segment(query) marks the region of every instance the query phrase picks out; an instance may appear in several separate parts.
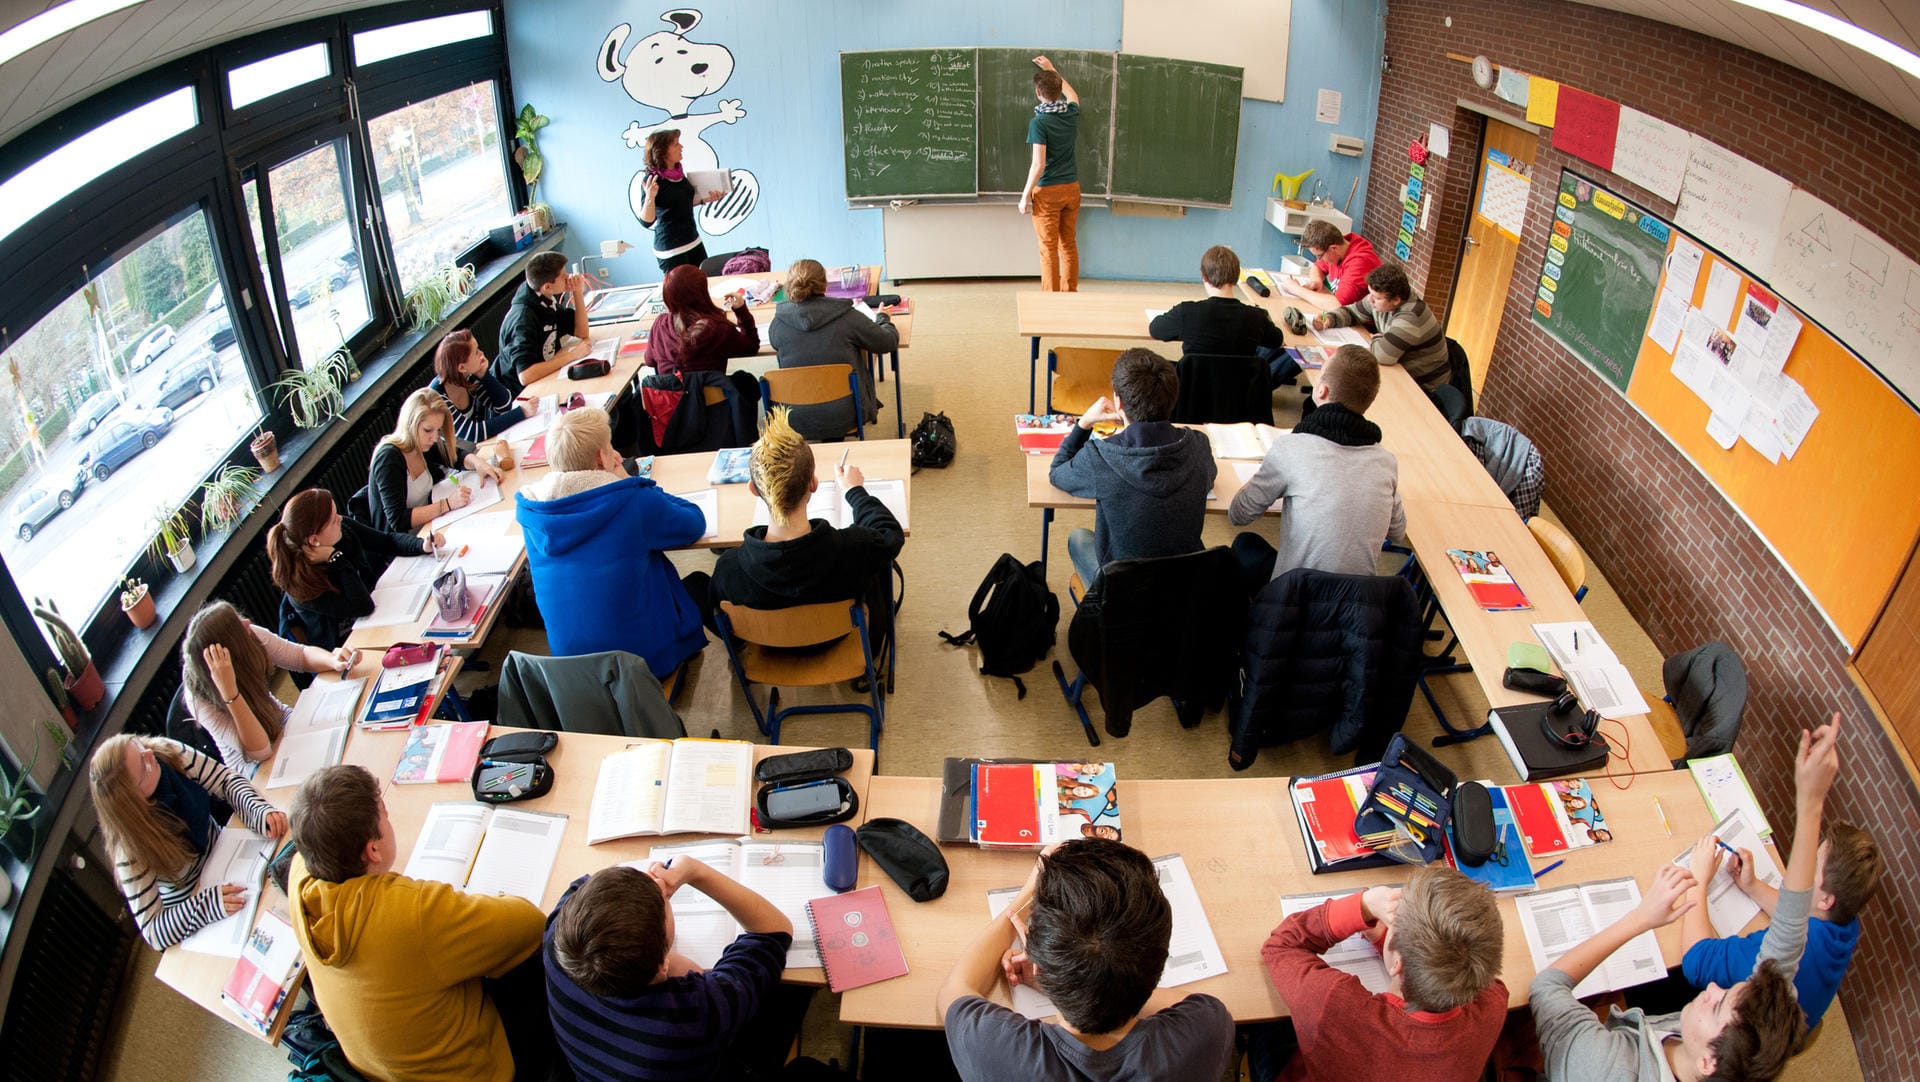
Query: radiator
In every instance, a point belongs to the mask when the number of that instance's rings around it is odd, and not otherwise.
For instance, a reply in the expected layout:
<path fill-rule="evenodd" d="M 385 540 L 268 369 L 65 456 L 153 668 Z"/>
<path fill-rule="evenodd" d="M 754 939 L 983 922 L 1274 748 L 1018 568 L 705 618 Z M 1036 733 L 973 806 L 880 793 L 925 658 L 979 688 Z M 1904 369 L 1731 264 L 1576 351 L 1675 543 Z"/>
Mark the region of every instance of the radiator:
<path fill-rule="evenodd" d="M 39 1082 L 81 1081 L 95 1078 L 105 1049 L 107 1033 L 134 939 L 130 921 L 116 920 L 93 902 L 64 861 L 51 875 L 23 953 L 0 1038 L 0 1079 Z"/>

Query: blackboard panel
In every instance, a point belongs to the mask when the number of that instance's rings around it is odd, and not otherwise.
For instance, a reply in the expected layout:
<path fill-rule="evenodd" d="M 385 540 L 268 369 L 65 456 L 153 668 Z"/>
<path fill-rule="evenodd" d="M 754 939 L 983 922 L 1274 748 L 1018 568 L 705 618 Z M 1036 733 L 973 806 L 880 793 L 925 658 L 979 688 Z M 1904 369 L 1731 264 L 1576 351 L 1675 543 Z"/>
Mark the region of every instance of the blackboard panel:
<path fill-rule="evenodd" d="M 1112 196 L 1226 207 L 1231 204 L 1241 105 L 1242 68 L 1190 61 L 1120 54 L 1118 68 Z"/>
<path fill-rule="evenodd" d="M 1535 291 L 1533 319 L 1616 388 L 1627 391 L 1654 305 L 1672 226 L 1651 213 L 1571 170 L 1563 170 L 1557 195 L 1553 227 Z"/>
<path fill-rule="evenodd" d="M 1031 164 L 1031 149 L 1025 138 L 1037 99 L 1032 85 L 1033 56 L 1045 54 L 1079 94 L 1081 110 L 1076 153 L 1079 181 L 1084 195 L 1104 197 L 1108 193 L 1115 53 L 1069 50 L 991 48 L 979 50 L 979 192 L 991 194 L 1019 194 Z"/>
<path fill-rule="evenodd" d="M 841 71 L 847 195 L 849 199 L 975 194 L 976 188 L 977 51 L 970 49 L 937 49 L 841 53 Z"/>

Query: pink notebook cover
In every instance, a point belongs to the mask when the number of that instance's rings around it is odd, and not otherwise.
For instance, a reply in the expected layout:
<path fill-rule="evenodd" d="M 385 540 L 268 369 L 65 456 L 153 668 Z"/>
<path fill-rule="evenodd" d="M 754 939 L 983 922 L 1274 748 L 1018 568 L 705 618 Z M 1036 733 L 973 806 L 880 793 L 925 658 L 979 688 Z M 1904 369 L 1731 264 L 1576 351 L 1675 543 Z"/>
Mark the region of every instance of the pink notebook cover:
<path fill-rule="evenodd" d="M 808 915 L 830 990 L 837 993 L 904 975 L 909 971 L 880 887 L 872 886 L 852 892 L 813 899 L 807 902 Z"/>

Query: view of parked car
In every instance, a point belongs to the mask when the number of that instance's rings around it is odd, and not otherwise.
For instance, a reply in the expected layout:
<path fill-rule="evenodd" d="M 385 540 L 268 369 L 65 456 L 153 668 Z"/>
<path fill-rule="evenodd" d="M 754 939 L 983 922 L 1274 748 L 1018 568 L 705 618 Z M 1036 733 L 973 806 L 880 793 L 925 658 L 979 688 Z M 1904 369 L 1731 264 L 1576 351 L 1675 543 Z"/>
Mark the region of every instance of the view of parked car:
<path fill-rule="evenodd" d="M 214 354 L 207 349 L 195 348 L 172 364 L 159 385 L 152 406 L 177 409 L 198 395 L 211 391 L 218 381 L 218 362 Z"/>
<path fill-rule="evenodd" d="M 112 390 L 103 390 L 87 398 L 75 411 L 72 427 L 76 435 L 84 435 L 92 433 L 102 420 L 121 405 L 121 399 Z"/>
<path fill-rule="evenodd" d="M 135 346 L 130 358 L 130 366 L 133 371 L 143 370 L 169 348 L 173 345 L 177 335 L 172 327 L 163 323 L 155 326 L 146 333 Z"/>
<path fill-rule="evenodd" d="M 8 528 L 19 536 L 23 542 L 30 541 L 45 522 L 61 511 L 71 507 L 85 486 L 88 474 L 84 467 L 75 468 L 72 478 L 63 485 L 47 477 L 35 482 L 13 503 L 8 520 Z"/>
<path fill-rule="evenodd" d="M 114 469 L 155 444 L 169 432 L 173 411 L 164 407 L 154 409 L 132 409 L 122 412 L 103 424 L 102 430 L 89 440 L 79 461 L 81 467 L 89 471 L 95 481 L 106 481 Z"/>

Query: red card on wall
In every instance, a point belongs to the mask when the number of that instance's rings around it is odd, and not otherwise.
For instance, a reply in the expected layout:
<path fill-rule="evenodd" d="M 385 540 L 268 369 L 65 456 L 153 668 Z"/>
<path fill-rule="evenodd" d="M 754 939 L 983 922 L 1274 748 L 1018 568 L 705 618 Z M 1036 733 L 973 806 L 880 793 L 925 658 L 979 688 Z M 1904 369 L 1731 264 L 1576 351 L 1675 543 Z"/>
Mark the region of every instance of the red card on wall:
<path fill-rule="evenodd" d="M 1612 170 L 1619 125 L 1621 104 L 1562 84 L 1560 89 L 1552 138 L 1553 147 L 1605 169 Z"/>

